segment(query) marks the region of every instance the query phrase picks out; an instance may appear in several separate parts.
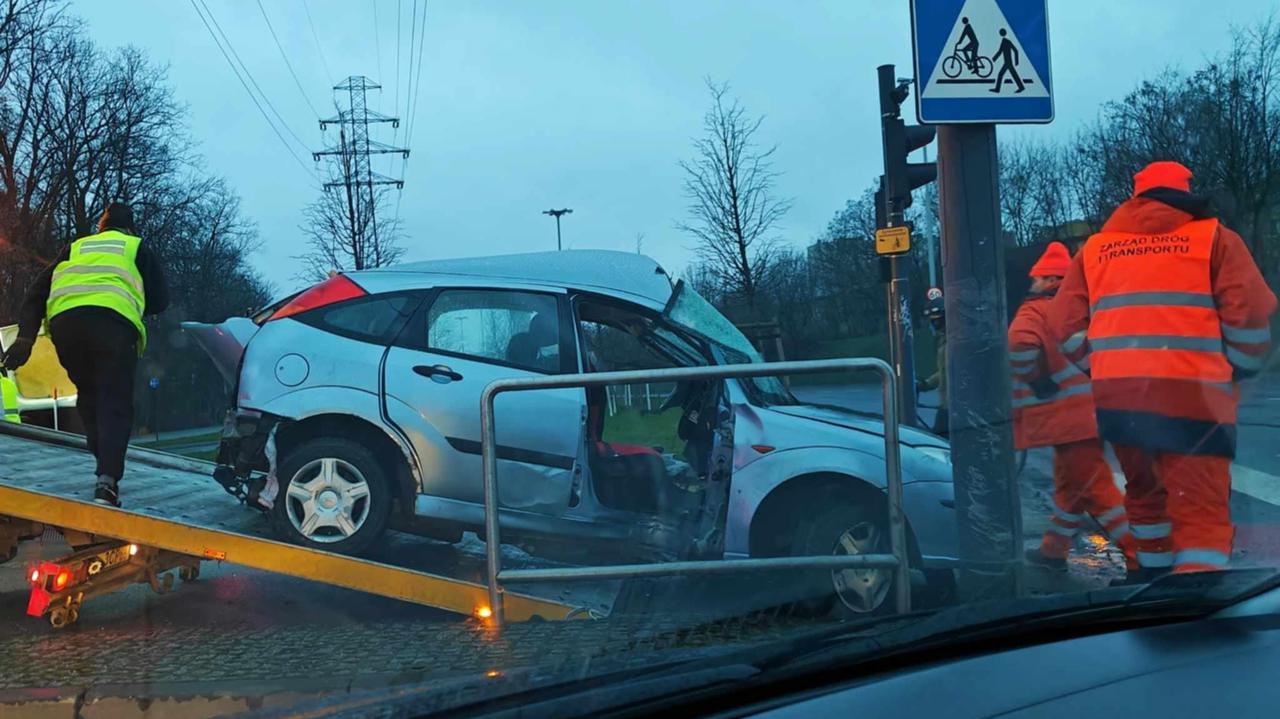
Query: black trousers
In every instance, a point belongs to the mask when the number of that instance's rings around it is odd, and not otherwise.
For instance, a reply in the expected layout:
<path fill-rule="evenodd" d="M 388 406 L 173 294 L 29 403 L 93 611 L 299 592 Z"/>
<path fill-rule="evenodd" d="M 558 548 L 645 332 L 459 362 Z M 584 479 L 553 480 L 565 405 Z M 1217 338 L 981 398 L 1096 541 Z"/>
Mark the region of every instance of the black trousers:
<path fill-rule="evenodd" d="M 111 310 L 83 308 L 64 312 L 50 320 L 50 332 L 59 360 L 78 389 L 77 407 L 84 426 L 88 447 L 97 460 L 96 475 L 107 475 L 118 480 L 123 476 L 125 457 L 133 425 L 133 395 L 137 358 L 137 331 L 125 321 L 112 316 Z"/>

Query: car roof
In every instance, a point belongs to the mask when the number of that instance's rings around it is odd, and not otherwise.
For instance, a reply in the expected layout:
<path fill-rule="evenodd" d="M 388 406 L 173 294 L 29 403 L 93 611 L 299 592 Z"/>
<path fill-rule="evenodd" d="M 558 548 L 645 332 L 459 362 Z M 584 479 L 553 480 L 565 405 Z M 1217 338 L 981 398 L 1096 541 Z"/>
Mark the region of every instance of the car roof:
<path fill-rule="evenodd" d="M 647 305 L 664 307 L 672 292 L 672 280 L 655 260 L 641 254 L 606 250 L 567 250 L 563 251 L 501 255 L 482 257 L 412 262 L 379 269 L 350 273 L 353 278 L 415 274 L 456 279 L 465 278 L 586 290 L 636 300 L 644 300 Z"/>

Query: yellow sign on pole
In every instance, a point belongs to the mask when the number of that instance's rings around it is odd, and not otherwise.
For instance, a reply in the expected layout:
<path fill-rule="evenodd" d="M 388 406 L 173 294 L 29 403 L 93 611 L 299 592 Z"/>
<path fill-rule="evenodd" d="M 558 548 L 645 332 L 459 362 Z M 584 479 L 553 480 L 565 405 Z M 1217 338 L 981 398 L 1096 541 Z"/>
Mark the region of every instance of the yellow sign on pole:
<path fill-rule="evenodd" d="M 908 227 L 903 226 L 884 228 L 876 230 L 876 252 L 880 255 L 904 253 L 910 250 L 911 246 L 910 232 Z"/>

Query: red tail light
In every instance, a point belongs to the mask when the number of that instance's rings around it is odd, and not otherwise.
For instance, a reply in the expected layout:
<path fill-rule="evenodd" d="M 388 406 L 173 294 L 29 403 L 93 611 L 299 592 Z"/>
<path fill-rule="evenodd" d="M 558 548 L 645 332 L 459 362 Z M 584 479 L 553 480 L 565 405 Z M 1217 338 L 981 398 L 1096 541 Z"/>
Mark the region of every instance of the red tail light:
<path fill-rule="evenodd" d="M 284 318 L 317 308 L 366 295 L 364 290 L 344 275 L 336 275 L 331 278 L 305 291 L 275 312 L 268 321 Z"/>

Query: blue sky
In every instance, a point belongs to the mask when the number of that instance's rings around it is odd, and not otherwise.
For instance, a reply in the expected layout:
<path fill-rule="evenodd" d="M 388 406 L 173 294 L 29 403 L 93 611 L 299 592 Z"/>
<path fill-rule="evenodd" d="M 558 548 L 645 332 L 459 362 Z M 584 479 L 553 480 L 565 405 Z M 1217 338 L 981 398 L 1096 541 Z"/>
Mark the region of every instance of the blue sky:
<path fill-rule="evenodd" d="M 409 31 L 414 4 L 426 17 L 420 88 L 400 209 L 408 260 L 555 249 L 554 221 L 539 212 L 552 206 L 575 209 L 563 222 L 567 247 L 633 250 L 642 232 L 643 250 L 677 273 L 689 262 L 691 241 L 674 228 L 686 211 L 677 161 L 688 156 L 707 104 L 704 76 L 728 82 L 750 113 L 766 116 L 759 138 L 777 145 L 778 192 L 795 201 L 778 234 L 796 247 L 810 243 L 847 199 L 858 195 L 881 170 L 874 67 L 890 61 L 910 75 L 911 43 L 907 0 L 425 0 L 261 0 L 311 102 L 323 112 L 333 104 L 332 85 L 349 75 L 365 75 L 384 85 L 370 107 L 407 119 Z M 259 114 L 187 0 L 73 0 L 71 10 L 87 21 L 90 37 L 105 47 L 134 44 L 165 65 L 209 168 L 235 186 L 264 241 L 254 263 L 280 291 L 297 286 L 295 256 L 305 251 L 300 209 L 318 193 L 314 179 L 298 165 Z M 1275 6 L 1265 1 L 1049 0 L 1057 120 L 1051 125 L 1000 129 L 1001 136 L 1055 137 L 1069 134 L 1141 79 L 1168 67 L 1190 67 L 1227 46 L 1230 25 L 1256 22 Z M 255 0 L 205 0 L 245 64 L 292 130 L 314 149 L 323 143 L 316 119 L 281 59 Z M 399 177 L 400 164 L 382 160 L 375 169 Z M 400 14 L 399 86 L 396 81 L 397 10 Z M 392 130 L 382 127 L 373 136 L 390 143 Z M 308 167 L 311 159 L 289 139 Z"/>

